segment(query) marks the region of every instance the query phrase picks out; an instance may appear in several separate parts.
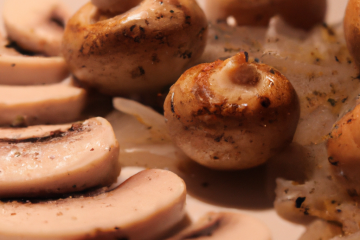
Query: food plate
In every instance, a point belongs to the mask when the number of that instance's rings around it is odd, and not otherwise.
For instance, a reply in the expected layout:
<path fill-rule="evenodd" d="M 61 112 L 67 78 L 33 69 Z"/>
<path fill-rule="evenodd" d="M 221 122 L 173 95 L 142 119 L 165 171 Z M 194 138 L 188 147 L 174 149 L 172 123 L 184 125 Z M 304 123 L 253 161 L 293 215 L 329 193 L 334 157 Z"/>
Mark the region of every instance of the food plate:
<path fill-rule="evenodd" d="M 266 171 L 265 167 L 261 167 L 254 169 L 238 172 L 219 172 L 210 170 L 186 160 L 181 163 L 177 163 L 174 159 L 185 158 L 180 151 L 175 148 L 170 144 L 163 150 L 159 152 L 159 146 L 164 147 L 164 144 L 154 144 L 146 146 L 142 145 L 142 149 L 147 147 L 152 149 L 150 156 L 139 148 L 136 144 L 126 142 L 126 136 L 134 135 L 134 132 L 128 128 L 142 128 L 143 126 L 137 122 L 135 118 L 124 114 L 115 114 L 108 118 L 123 125 L 117 127 L 117 131 L 121 133 L 120 146 L 124 149 L 121 153 L 121 158 L 125 166 L 122 171 L 121 176 L 121 181 L 135 173 L 146 167 L 159 167 L 172 169 L 171 165 L 176 164 L 177 168 L 180 169 L 179 173 L 186 181 L 189 194 L 187 200 L 187 209 L 188 215 L 191 220 L 196 220 L 209 211 L 235 211 L 251 215 L 263 221 L 268 227 L 272 234 L 272 239 L 281 240 L 297 240 L 304 230 L 304 226 L 286 221 L 280 218 L 272 207 L 272 200 L 267 197 Z M 327 20 L 328 23 L 335 23 L 342 20 L 347 1 L 329 0 Z M 83 0 L 74 1 L 70 0 L 63 0 L 74 12 L 87 1 Z M 0 12 L 0 31 L 4 31 Z M 1 10 L 4 0 L 0 0 L 0 8 Z M 142 167 L 134 167 L 130 165 L 137 165 Z M 143 160 L 146 159 L 148 163 Z"/>

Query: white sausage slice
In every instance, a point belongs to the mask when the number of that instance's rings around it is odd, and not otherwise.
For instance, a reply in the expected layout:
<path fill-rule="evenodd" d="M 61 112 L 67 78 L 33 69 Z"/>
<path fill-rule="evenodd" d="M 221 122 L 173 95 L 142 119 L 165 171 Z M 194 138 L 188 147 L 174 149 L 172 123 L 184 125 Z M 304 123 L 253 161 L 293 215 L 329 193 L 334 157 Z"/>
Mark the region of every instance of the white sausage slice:
<path fill-rule="evenodd" d="M 45 130 L 39 132 L 39 137 L 25 138 L 31 136 L 25 133 L 22 137 L 14 138 L 0 138 L 0 198 L 27 197 L 32 197 L 45 196 L 80 191 L 93 187 L 107 186 L 115 182 L 120 172 L 120 164 L 118 160 L 119 152 L 119 146 L 110 123 L 106 120 L 102 118 L 93 118 L 81 123 L 74 124 L 69 128 L 62 132 L 64 126 L 53 126 L 52 132 L 45 128 Z M 33 133 L 39 127 L 30 127 L 22 130 L 25 132 L 29 131 Z M 11 132 L 11 129 L 3 131 Z M 13 130 L 18 133 L 21 130 Z"/>
<path fill-rule="evenodd" d="M 133 176 L 114 190 L 94 197 L 84 197 L 38 203 L 31 203 L 25 204 L 14 202 L 0 203 L 0 239 L 4 240 L 13 239 L 42 240 L 49 239 L 54 240 L 85 239 L 120 239 L 145 240 L 162 239 L 161 235 L 183 219 L 186 194 L 185 182 L 172 172 L 161 170 L 145 170 Z"/>

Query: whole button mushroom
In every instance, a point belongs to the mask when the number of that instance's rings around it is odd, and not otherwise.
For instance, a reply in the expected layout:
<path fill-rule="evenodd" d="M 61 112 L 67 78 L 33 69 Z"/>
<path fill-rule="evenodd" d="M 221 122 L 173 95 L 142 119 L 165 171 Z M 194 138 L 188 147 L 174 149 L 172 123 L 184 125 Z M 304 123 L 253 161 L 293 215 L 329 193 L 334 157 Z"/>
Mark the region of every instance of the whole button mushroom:
<path fill-rule="evenodd" d="M 203 165 L 215 169 L 221 169 L 225 170 L 250 168 L 262 164 L 269 158 L 280 151 L 291 142 L 299 119 L 299 104 L 296 92 L 289 81 L 280 73 L 269 66 L 263 64 L 249 63 L 247 53 L 240 53 L 224 61 L 218 61 L 207 64 L 201 64 L 186 71 L 171 88 L 164 105 L 168 129 L 173 140 L 190 158 Z"/>
<path fill-rule="evenodd" d="M 354 109 L 342 117 L 334 126 L 327 143 L 328 160 L 331 165 L 333 176 L 351 193 L 355 195 L 360 194 L 360 157 L 360 151 L 359 147 L 360 141 L 360 131 L 359 127 L 360 121 L 360 105 L 357 105 Z"/>
<path fill-rule="evenodd" d="M 270 18 L 276 14 L 276 10 L 277 3 L 284 0 L 241 0 L 243 1 L 235 0 L 201 0 L 205 13 L 207 17 L 210 21 L 226 21 L 227 18 L 231 16 L 235 18 L 237 25 L 245 25 L 262 26 L 266 26 L 269 22 Z"/>
<path fill-rule="evenodd" d="M 278 11 L 280 15 L 284 18 L 284 20 L 294 27 L 299 28 L 306 30 L 309 30 L 317 24 L 323 23 L 325 19 L 327 6 L 327 0 L 285 0 L 280 4 L 278 6 Z"/>
<path fill-rule="evenodd" d="M 212 21 L 225 21 L 229 17 L 234 17 L 237 25 L 243 25 L 264 26 L 268 25 L 270 18 L 278 14 L 279 14 L 290 24 L 295 27 L 307 30 L 311 28 L 316 24 L 323 22 L 326 11 L 326 0 L 267 0 L 245 0 L 241 1 L 235 0 L 201 0 L 202 5 L 208 19 Z"/>
<path fill-rule="evenodd" d="M 5 27 L 9 38 L 17 43 L 21 47 L 26 50 L 44 54 L 48 56 L 58 56 L 60 53 L 62 37 L 64 30 L 64 25 L 70 17 L 70 12 L 61 0 L 34 0 L 30 1 L 26 0 L 9 0 L 5 2 L 3 9 L 3 15 Z"/>
<path fill-rule="evenodd" d="M 359 14 L 360 8 L 360 0 L 349 0 L 348 3 L 344 19 L 344 29 L 345 37 L 348 49 L 358 67 L 360 66 L 360 46 L 359 42 L 360 36 L 360 27 L 359 29 L 360 18 Z"/>
<path fill-rule="evenodd" d="M 72 72 L 80 81 L 89 86 L 95 87 L 101 92 L 112 95 L 127 94 L 155 90 L 172 83 L 202 54 L 206 43 L 207 23 L 204 13 L 194 0 L 144 0 L 138 6 L 118 15 L 110 13 L 107 8 L 101 9 L 91 3 L 86 4 L 70 19 L 66 27 L 63 41 L 62 52 Z M 99 0 L 94 2 L 99 5 Z"/>

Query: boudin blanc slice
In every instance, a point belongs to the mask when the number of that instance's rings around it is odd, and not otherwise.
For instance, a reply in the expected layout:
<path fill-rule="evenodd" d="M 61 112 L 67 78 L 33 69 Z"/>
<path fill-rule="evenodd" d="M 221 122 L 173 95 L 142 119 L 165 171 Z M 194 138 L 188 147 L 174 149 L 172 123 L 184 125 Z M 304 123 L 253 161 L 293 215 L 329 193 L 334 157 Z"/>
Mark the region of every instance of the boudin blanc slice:
<path fill-rule="evenodd" d="M 55 240 L 86 239 L 118 239 L 145 240 L 162 239 L 163 234 L 183 219 L 185 212 L 186 187 L 184 181 L 172 172 L 161 170 L 145 170 L 135 175 L 126 181 L 113 191 L 102 193 L 96 196 L 86 196 L 61 200 L 36 203 L 24 203 L 14 202 L 0 203 L 0 239 L 5 240 L 12 239 L 43 240 L 48 239 Z"/>
<path fill-rule="evenodd" d="M 44 131 L 39 131 L 39 137 L 33 136 L 35 134 L 30 134 L 22 133 L 23 136 L 32 138 L 25 138 L 20 135 L 16 136 L 21 131 L 14 129 L 0 130 L 9 132 L 14 131 L 14 134 L 9 134 L 10 138 L 6 138 L 1 133 L 0 146 L 0 198 L 29 197 L 49 196 L 80 191 L 90 188 L 95 187 L 107 186 L 115 182 L 120 172 L 120 164 L 118 160 L 119 152 L 119 146 L 110 123 L 102 118 L 93 118 L 81 123 L 75 123 L 64 131 L 62 126 L 54 126 L 51 131 L 45 127 Z M 24 132 L 34 132 L 40 127 L 36 126 L 23 129 Z"/>

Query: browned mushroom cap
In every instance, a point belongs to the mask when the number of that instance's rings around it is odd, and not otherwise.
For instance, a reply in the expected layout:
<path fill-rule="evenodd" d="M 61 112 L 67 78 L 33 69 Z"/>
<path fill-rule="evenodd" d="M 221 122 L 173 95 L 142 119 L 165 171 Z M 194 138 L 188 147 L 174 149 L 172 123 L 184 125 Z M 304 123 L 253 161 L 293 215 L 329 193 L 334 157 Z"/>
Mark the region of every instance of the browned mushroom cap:
<path fill-rule="evenodd" d="M 358 67 L 360 66 L 360 43 L 359 45 L 360 37 L 360 31 L 359 26 L 360 18 L 359 14 L 360 10 L 360 1 L 358 0 L 349 0 L 348 3 L 345 15 L 344 22 L 344 29 L 345 37 L 350 54 L 351 54 L 355 61 Z"/>
<path fill-rule="evenodd" d="M 328 159 L 334 176 L 351 192 L 355 191 L 360 195 L 360 150 L 359 146 L 360 142 L 360 105 L 356 105 L 355 109 L 343 116 L 334 126 L 327 143 Z"/>
<path fill-rule="evenodd" d="M 30 1 L 26 0 L 9 0 L 5 2 L 3 9 L 3 17 L 8 36 L 11 40 L 15 41 L 24 49 L 31 51 L 42 53 L 49 56 L 58 56 L 60 53 L 61 41 L 64 29 L 64 25 L 70 16 L 70 12 L 64 5 L 62 1 L 58 0 L 34 0 Z"/>
<path fill-rule="evenodd" d="M 183 219 L 185 211 L 186 187 L 184 181 L 173 173 L 165 170 L 145 170 L 129 179 L 114 190 L 91 197 L 87 196 L 54 201 L 35 203 L 0 202 L 0 239 L 5 240 L 16 239 L 39 240 L 51 240 L 108 239 L 152 240 L 161 238 L 163 234 Z"/>
<path fill-rule="evenodd" d="M 238 213 L 230 212 L 221 212 L 219 213 L 209 212 L 201 218 L 198 222 L 176 235 L 166 240 L 187 240 L 185 239 L 204 240 L 206 239 L 211 240 L 236 240 L 240 239 L 253 240 L 271 240 L 271 235 L 269 229 L 262 222 L 255 218 L 250 216 Z"/>
<path fill-rule="evenodd" d="M 93 118 L 82 123 L 78 123 L 68 126 L 60 126 L 46 127 L 42 130 L 40 126 L 23 129 L 5 129 L 0 131 L 0 198 L 49 196 L 50 195 L 74 192 L 94 187 L 107 186 L 115 182 L 120 172 L 120 164 L 118 160 L 119 152 L 119 147 L 110 123 L 101 118 Z"/>
<path fill-rule="evenodd" d="M 110 15 L 101 11 L 91 3 L 85 4 L 69 21 L 64 33 L 62 52 L 72 72 L 79 80 L 88 85 L 98 88 L 101 92 L 113 95 L 153 90 L 158 89 L 175 81 L 187 67 L 201 55 L 205 46 L 207 30 L 207 22 L 203 12 L 194 0 L 144 0 L 139 6 L 117 16 Z"/>
<path fill-rule="evenodd" d="M 191 158 L 201 164 L 216 169 L 243 169 L 253 167 L 262 164 L 270 157 L 277 153 L 292 141 L 299 117 L 299 105 L 296 93 L 291 84 L 283 75 L 276 70 L 266 65 L 247 62 L 248 54 L 240 53 L 224 61 L 218 61 L 208 64 L 202 64 L 187 70 L 171 88 L 164 105 L 168 128 L 175 143 Z"/>
<path fill-rule="evenodd" d="M 261 25 L 266 26 L 269 22 L 270 18 L 277 14 L 279 14 L 289 23 L 293 26 L 298 28 L 302 28 L 307 30 L 311 28 L 316 24 L 321 23 L 324 19 L 326 11 L 326 0 L 246 0 L 240 1 L 236 0 L 202 0 L 206 15 L 209 20 L 216 21 L 225 21 L 230 16 L 235 18 L 237 25 Z"/>

